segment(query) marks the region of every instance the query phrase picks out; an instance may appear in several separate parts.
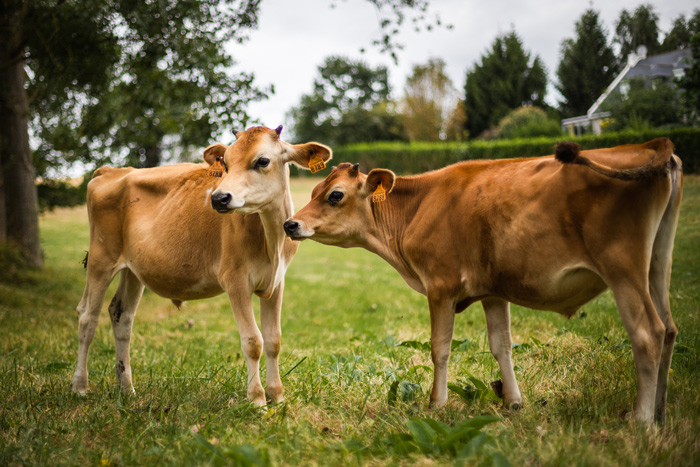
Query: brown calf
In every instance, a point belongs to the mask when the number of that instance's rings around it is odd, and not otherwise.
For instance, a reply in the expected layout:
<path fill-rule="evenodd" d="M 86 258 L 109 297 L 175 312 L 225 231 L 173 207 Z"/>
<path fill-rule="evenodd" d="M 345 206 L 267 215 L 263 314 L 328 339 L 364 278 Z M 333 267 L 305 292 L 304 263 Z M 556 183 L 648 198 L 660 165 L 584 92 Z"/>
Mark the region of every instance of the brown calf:
<path fill-rule="evenodd" d="M 284 398 L 278 367 L 281 334 L 280 317 L 285 272 L 299 244 L 285 237 L 281 224 L 293 213 L 289 184 L 289 161 L 307 168 L 312 153 L 327 161 L 331 156 L 330 148 L 316 143 L 292 145 L 279 140 L 280 127 L 275 131 L 260 126 L 240 133 L 232 146 L 212 145 L 204 151 L 205 164 L 182 164 L 146 169 L 104 167 L 96 171 L 88 186 L 87 206 L 90 226 L 90 241 L 85 292 L 78 306 L 79 324 L 79 349 L 77 366 L 72 381 L 72 391 L 85 395 L 88 381 L 87 358 L 107 288 L 116 274 L 120 272 L 120 283 L 109 309 L 115 339 L 117 379 L 123 391 L 133 392 L 129 348 L 134 315 L 145 285 L 154 292 L 175 302 L 213 297 L 222 293 L 228 294 L 237 324 L 248 369 L 247 397 L 257 405 L 265 405 L 266 401 L 259 374 L 259 362 L 264 346 L 267 362 L 267 393 L 275 403 Z M 252 304 L 252 293 L 260 297 L 262 335 L 255 321 Z M 210 165 L 222 163 L 223 178 L 208 175 Z"/>
<path fill-rule="evenodd" d="M 670 313 L 668 294 L 673 245 L 681 198 L 682 184 L 681 162 L 668 139 L 658 139 L 645 144 L 579 152 L 575 145 L 558 145 L 556 157 L 464 162 L 418 176 L 397 177 L 390 170 L 376 169 L 364 176 L 356 165 L 342 164 L 314 189 L 310 203 L 285 223 L 285 230 L 292 239 L 312 239 L 325 244 L 368 249 L 388 261 L 412 288 L 428 297 L 431 320 L 432 358 L 435 370 L 430 405 L 441 406 L 447 401 L 447 369 L 455 315 L 476 301 L 481 301 L 486 315 L 490 348 L 501 369 L 505 404 L 520 405 L 521 396 L 512 367 L 509 302 L 535 309 L 555 311 L 570 317 L 583 305 L 610 287 L 631 342 L 639 380 L 635 416 L 645 423 L 664 419 L 667 378 L 677 331 Z"/>

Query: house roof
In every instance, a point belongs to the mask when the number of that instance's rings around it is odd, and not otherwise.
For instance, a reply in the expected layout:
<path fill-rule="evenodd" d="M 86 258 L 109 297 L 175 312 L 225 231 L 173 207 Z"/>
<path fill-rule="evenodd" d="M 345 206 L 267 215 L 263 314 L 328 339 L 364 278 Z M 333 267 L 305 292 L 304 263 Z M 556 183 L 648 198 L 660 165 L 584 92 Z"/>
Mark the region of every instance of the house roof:
<path fill-rule="evenodd" d="M 675 70 L 685 70 L 691 68 L 691 50 L 687 48 L 652 56 L 646 58 L 646 48 L 641 47 L 636 53 L 631 53 L 628 59 L 628 63 L 618 76 L 614 79 L 608 87 L 588 110 L 587 115 L 591 115 L 597 112 L 602 104 L 612 92 L 618 88 L 622 82 L 636 77 L 640 77 L 645 79 L 664 78 L 673 78 Z"/>

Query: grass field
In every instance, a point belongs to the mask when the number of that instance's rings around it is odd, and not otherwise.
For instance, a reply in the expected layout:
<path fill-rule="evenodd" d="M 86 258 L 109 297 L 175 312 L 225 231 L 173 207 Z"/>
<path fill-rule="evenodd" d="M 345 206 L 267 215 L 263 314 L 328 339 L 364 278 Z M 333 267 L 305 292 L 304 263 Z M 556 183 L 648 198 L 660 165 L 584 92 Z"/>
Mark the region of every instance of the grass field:
<path fill-rule="evenodd" d="M 687 177 L 675 249 L 671 296 L 672 310 L 680 331 L 670 375 L 667 425 L 659 430 L 646 431 L 628 420 L 637 391 L 630 345 L 609 291 L 588 305 L 570 321 L 556 314 L 513 307 L 514 362 L 525 404 L 520 411 L 504 410 L 488 384 L 501 376 L 487 346 L 485 318 L 478 303 L 458 316 L 448 381 L 455 385 L 445 409 L 427 409 L 432 373 L 429 351 L 429 316 L 425 298 L 411 290 L 388 264 L 361 249 L 344 250 L 304 241 L 288 272 L 282 319 L 283 344 L 280 362 L 287 401 L 267 411 L 252 407 L 245 400 L 246 371 L 234 320 L 226 297 L 188 303 L 179 312 L 170 302 L 147 291 L 137 313 L 131 352 L 136 396 L 123 396 L 116 388 L 113 338 L 107 312 L 103 312 L 90 355 L 90 392 L 84 399 L 71 394 L 70 381 L 78 350 L 76 307 L 84 286 L 83 258 L 89 242 L 85 207 L 46 214 L 40 221 L 47 266 L 43 272 L 21 273 L 5 263 L 0 279 L 0 465 L 159 465 L 164 464 L 269 465 L 444 465 L 699 465 L 700 457 L 700 177 Z M 293 180 L 296 209 L 303 207 L 316 179 Z M 498 416 L 497 420 L 470 417 L 483 415 Z"/>

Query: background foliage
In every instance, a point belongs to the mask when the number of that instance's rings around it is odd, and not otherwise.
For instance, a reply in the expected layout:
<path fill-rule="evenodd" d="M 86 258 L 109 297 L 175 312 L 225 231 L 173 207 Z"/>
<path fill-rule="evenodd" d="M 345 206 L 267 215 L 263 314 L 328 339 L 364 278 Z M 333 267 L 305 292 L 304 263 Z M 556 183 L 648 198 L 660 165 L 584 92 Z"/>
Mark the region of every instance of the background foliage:
<path fill-rule="evenodd" d="M 385 143 L 359 144 L 335 149 L 332 163 L 337 165 L 342 162 L 360 162 L 363 172 L 377 167 L 388 168 L 399 174 L 414 174 L 437 169 L 462 160 L 473 159 L 492 159 L 539 156 L 553 154 L 556 143 L 564 139 L 577 142 L 584 149 L 606 148 L 624 144 L 641 143 L 660 137 L 669 137 L 675 146 L 675 152 L 683 161 L 685 173 L 700 173 L 700 128 L 680 128 L 669 130 L 652 130 L 633 132 L 606 133 L 598 136 L 590 135 L 575 138 L 565 137 L 543 137 L 513 140 L 425 143 Z"/>

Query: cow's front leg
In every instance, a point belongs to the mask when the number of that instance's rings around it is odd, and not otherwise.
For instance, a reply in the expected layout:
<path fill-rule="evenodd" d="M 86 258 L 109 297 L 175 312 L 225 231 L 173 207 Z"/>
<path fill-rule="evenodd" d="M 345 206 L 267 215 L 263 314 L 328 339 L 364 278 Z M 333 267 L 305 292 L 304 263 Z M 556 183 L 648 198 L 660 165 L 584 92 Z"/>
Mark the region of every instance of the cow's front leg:
<path fill-rule="evenodd" d="M 276 403 L 284 401 L 283 392 L 283 388 L 279 373 L 278 358 L 281 346 L 281 322 L 280 324 L 282 300 L 284 287 L 284 281 L 282 281 L 269 299 L 261 299 L 261 322 L 264 347 L 266 358 L 266 391 L 272 402 Z"/>
<path fill-rule="evenodd" d="M 252 304 L 251 292 L 248 290 L 236 291 L 228 291 L 230 301 L 238 328 L 241 340 L 241 347 L 245 358 L 248 371 L 247 398 L 254 404 L 258 406 L 264 406 L 266 403 L 265 394 L 261 384 L 259 373 L 259 363 L 262 352 L 263 344 L 263 340 L 255 320 Z"/>
<path fill-rule="evenodd" d="M 522 405 L 522 399 L 515 376 L 511 358 L 512 348 L 512 342 L 510 330 L 510 316 L 509 303 L 501 299 L 490 298 L 482 301 L 487 323 L 489 347 L 492 353 L 499 365 L 503 384 L 503 392 L 504 404 L 507 407 L 518 408 Z"/>
<path fill-rule="evenodd" d="M 451 348 L 451 343 L 453 335 L 455 310 L 453 301 L 442 297 L 431 297 L 429 293 L 428 298 L 429 302 L 431 325 L 431 355 L 434 366 L 434 379 L 430 399 L 430 407 L 434 408 L 444 406 L 447 401 L 447 371 Z"/>

